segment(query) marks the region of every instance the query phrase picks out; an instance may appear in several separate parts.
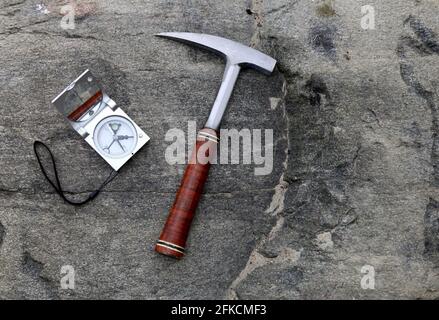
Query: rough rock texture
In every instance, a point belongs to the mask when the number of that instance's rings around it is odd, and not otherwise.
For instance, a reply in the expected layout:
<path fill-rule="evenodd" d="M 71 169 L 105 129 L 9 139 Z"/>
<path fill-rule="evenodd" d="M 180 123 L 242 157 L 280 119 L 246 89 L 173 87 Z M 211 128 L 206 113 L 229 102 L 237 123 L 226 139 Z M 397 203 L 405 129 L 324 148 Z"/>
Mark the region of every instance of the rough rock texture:
<path fill-rule="evenodd" d="M 438 76 L 439 50 L 438 1 L 428 0 L 358 2 L 345 0 L 166 1 L 116 0 L 77 1 L 76 29 L 65 31 L 60 26 L 60 7 L 66 0 L 0 0 L 0 298 L 55 299 L 99 298 L 118 299 L 216 298 L 327 299 L 439 298 L 439 105 Z M 189 31 L 215 34 L 250 44 L 278 59 L 278 68 L 270 78 L 250 69 L 242 72 L 222 126 L 226 128 L 273 129 L 275 162 L 272 175 L 254 176 L 254 165 L 214 165 L 190 238 L 188 257 L 179 262 L 153 253 L 152 247 L 160 232 L 184 168 L 165 163 L 166 133 L 170 128 L 186 129 L 188 120 L 196 120 L 199 128 L 205 121 L 222 77 L 224 61 L 203 51 L 152 36 L 160 31 Z M 101 80 L 112 98 L 152 137 L 149 145 L 138 153 L 94 202 L 77 209 L 63 203 L 43 178 L 33 155 L 32 142 L 37 139 L 48 143 L 57 158 L 63 184 L 72 195 L 92 190 L 109 174 L 109 167 L 67 124 L 50 103 L 52 98 L 87 67 Z M 76 272 L 75 290 L 60 289 L 61 266 L 72 265 Z M 375 7 L 375 30 L 362 30 L 360 22 L 364 3 Z M 375 269 L 375 289 L 363 289 L 361 285 L 365 264 Z"/>

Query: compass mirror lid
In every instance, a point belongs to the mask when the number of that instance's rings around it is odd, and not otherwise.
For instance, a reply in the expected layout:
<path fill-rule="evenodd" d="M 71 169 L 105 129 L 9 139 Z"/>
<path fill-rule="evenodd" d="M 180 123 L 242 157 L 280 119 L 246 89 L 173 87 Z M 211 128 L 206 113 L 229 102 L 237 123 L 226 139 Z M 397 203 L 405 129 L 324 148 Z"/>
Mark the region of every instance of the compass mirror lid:
<path fill-rule="evenodd" d="M 101 106 L 104 95 L 101 87 L 98 81 L 89 70 L 87 70 L 61 92 L 52 102 L 61 113 L 71 121 L 76 122 L 84 121 L 90 118 Z"/>

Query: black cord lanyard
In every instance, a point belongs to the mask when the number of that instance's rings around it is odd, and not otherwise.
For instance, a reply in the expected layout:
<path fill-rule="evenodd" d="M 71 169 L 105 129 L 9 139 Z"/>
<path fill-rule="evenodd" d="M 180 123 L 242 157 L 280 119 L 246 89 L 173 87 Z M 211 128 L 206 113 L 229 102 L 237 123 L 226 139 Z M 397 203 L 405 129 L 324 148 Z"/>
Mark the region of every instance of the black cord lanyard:
<path fill-rule="evenodd" d="M 114 179 L 117 175 L 118 171 L 112 171 L 108 177 L 96 191 L 91 192 L 89 196 L 85 200 L 77 202 L 68 199 L 65 195 L 65 191 L 62 190 L 61 184 L 59 178 L 57 169 L 55 159 L 51 151 L 47 145 L 40 141 L 35 141 L 33 146 L 35 155 L 39 164 L 41 170 L 44 176 L 63 200 L 72 205 L 77 206 L 83 205 L 94 199 L 106 185 Z M 55 183 L 50 179 L 41 161 L 40 155 L 38 151 L 38 145 L 46 149 L 50 156 L 50 157 L 55 178 Z"/>

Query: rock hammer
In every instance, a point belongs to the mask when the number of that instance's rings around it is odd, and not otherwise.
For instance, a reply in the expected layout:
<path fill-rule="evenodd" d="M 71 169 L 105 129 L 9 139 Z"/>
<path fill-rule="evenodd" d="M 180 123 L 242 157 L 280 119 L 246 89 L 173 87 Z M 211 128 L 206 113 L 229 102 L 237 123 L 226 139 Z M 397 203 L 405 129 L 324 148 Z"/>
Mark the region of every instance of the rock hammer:
<path fill-rule="evenodd" d="M 186 243 L 192 221 L 206 181 L 213 155 L 209 150 L 216 149 L 219 140 L 218 133 L 221 120 L 224 114 L 240 71 L 244 67 L 252 67 L 266 74 L 271 74 L 276 64 L 276 60 L 254 49 L 231 40 L 212 35 L 181 32 L 168 32 L 157 34 L 158 36 L 198 46 L 223 56 L 227 62 L 221 86 L 205 126 L 197 135 L 196 144 L 191 156 L 191 160 L 187 166 L 173 205 L 159 239 L 156 244 L 155 249 L 159 253 L 179 259 L 184 256 Z M 203 155 L 203 161 L 200 160 L 200 155 Z"/>

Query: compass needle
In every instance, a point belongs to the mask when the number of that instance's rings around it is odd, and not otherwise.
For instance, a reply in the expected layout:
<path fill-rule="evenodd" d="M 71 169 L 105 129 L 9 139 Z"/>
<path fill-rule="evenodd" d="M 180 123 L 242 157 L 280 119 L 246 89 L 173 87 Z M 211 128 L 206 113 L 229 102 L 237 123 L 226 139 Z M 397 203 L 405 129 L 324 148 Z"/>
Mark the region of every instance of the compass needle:
<path fill-rule="evenodd" d="M 114 135 L 116 135 L 119 130 L 121 126 L 121 124 L 119 123 L 108 123 L 109 128 L 110 128 Z"/>
<path fill-rule="evenodd" d="M 116 140 L 114 138 L 113 141 L 110 143 L 111 144 L 107 146 L 109 147 L 104 148 L 104 152 L 106 149 L 109 154 L 111 153 L 110 150 L 111 147 Z"/>
<path fill-rule="evenodd" d="M 120 142 L 119 140 L 116 140 L 123 151 L 125 152 L 125 148 L 123 146 Z"/>
<path fill-rule="evenodd" d="M 115 134 L 113 129 L 110 123 L 109 122 L 107 127 L 111 130 L 109 131 L 112 132 L 114 136 L 114 134 Z"/>
<path fill-rule="evenodd" d="M 117 136 L 119 140 L 125 140 L 130 139 L 135 137 L 133 136 L 124 135 L 121 135 Z"/>
<path fill-rule="evenodd" d="M 131 157 L 138 143 L 138 133 L 131 121 L 120 116 L 111 116 L 101 120 L 101 122 L 96 126 L 94 139 L 99 150 L 108 157 L 114 159 L 123 159 L 127 157 Z"/>

